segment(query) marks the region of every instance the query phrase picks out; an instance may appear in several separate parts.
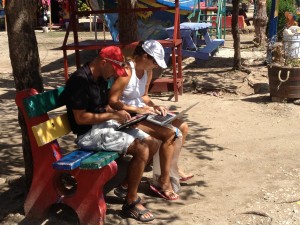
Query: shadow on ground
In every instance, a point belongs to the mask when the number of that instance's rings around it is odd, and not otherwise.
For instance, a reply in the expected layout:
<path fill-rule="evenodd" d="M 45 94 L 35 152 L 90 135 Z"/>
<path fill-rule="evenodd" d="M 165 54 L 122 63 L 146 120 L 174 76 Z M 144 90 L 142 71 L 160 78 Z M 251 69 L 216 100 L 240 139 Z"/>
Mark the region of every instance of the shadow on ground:
<path fill-rule="evenodd" d="M 0 199 L 1 204 L 0 213 L 0 222 L 12 214 L 21 214 L 18 218 L 19 224 L 26 225 L 33 222 L 24 217 L 23 207 L 26 194 L 24 180 L 24 165 L 21 144 L 21 134 L 17 118 L 17 109 L 14 102 L 15 92 L 14 83 L 11 76 L 0 81 L 0 87 L 4 89 L 4 93 L 0 95 L 0 103 L 3 110 L 1 112 L 1 128 L 4 132 L 0 132 L 0 144 L 1 152 L 0 156 L 1 164 L 0 171 L 1 177 L 6 177 L 6 182 L 0 185 L 1 192 Z M 200 160 L 215 160 L 207 156 L 207 152 L 220 151 L 226 150 L 222 147 L 208 142 L 210 138 L 206 133 L 210 128 L 201 126 L 197 121 L 192 121 L 185 117 L 182 119 L 187 121 L 191 129 L 187 139 L 184 151 L 188 151 L 191 157 Z M 184 201 L 172 202 L 167 202 L 157 197 L 150 191 L 146 176 L 144 177 L 139 188 L 139 192 L 144 193 L 147 204 L 145 206 L 154 204 L 157 205 L 157 213 L 163 217 L 166 213 L 169 217 L 164 219 L 165 224 L 179 219 L 175 212 L 169 210 L 173 209 L 167 206 L 177 204 L 184 205 Z M 43 80 L 46 90 L 59 86 L 64 85 L 63 66 L 63 59 L 58 59 L 42 67 L 43 75 Z M 108 207 L 107 212 L 108 217 L 107 224 L 116 224 L 120 223 L 121 207 L 124 201 L 112 195 L 107 195 L 106 199 Z M 201 63 L 201 67 L 213 70 L 216 73 L 223 73 L 231 70 L 232 59 L 215 57 L 213 60 Z M 124 179 L 129 162 L 127 158 L 118 160 L 119 172 L 105 187 L 106 195 Z M 183 189 L 180 195 L 182 200 L 188 199 L 192 202 L 196 200 L 201 193 L 196 193 L 198 197 L 195 197 L 195 192 L 189 187 L 206 187 L 208 181 L 199 180 L 182 185 Z M 195 62 L 186 66 L 184 75 L 193 77 L 200 76 L 204 76 L 206 72 L 193 72 L 193 68 L 200 66 Z M 66 151 L 70 151 L 74 146 L 74 136 L 69 136 L 61 141 L 62 146 L 66 146 Z M 95 51 L 81 51 L 81 58 L 86 62 L 92 59 L 96 53 Z M 75 53 L 68 55 L 69 61 L 69 66 L 75 66 Z M 208 83 L 216 83 L 219 78 L 211 77 L 205 77 L 204 81 Z M 165 99 L 158 96 L 153 97 L 161 100 Z M 55 221 L 54 224 L 63 224 L 60 222 Z M 175 103 L 172 107 L 178 109 Z M 49 222 L 43 224 L 52 224 Z"/>
<path fill-rule="evenodd" d="M 64 67 L 63 61 L 64 62 L 62 51 L 61 50 L 62 57 L 61 59 L 55 60 L 42 67 L 41 70 L 44 73 L 50 73 L 54 71 L 58 71 L 63 69 Z M 97 56 L 97 51 L 95 50 L 87 50 L 83 51 L 79 51 L 80 64 L 82 65 L 83 64 L 90 61 L 95 57 Z M 67 58 L 68 66 L 71 67 L 75 67 L 76 65 L 76 56 L 75 51 L 68 51 Z M 60 50 L 56 48 L 54 49 L 48 50 L 51 51 L 51 50 L 55 51 Z M 69 53 L 72 52 L 74 53 Z"/>

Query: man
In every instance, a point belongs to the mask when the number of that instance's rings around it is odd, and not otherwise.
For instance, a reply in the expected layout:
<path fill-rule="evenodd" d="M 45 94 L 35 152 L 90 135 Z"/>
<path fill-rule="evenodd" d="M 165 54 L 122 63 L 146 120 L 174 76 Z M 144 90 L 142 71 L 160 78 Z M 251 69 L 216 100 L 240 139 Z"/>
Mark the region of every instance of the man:
<path fill-rule="evenodd" d="M 116 127 L 130 119 L 130 114 L 123 110 L 116 111 L 111 109 L 108 104 L 109 90 L 108 86 L 110 77 L 126 76 L 124 57 L 119 47 L 110 46 L 102 49 L 94 60 L 86 64 L 71 75 L 66 84 L 65 91 L 65 99 L 69 118 L 72 130 L 77 136 L 76 142 L 81 148 L 85 149 L 117 151 L 121 154 L 129 154 L 133 156 L 130 162 L 126 178 L 128 181 L 128 192 L 122 210 L 124 214 L 144 222 L 153 220 L 155 217 L 140 203 L 140 199 L 137 194 L 137 190 L 146 164 L 158 148 L 158 143 L 144 132 L 137 129 L 127 129 L 123 132 L 115 131 Z"/>

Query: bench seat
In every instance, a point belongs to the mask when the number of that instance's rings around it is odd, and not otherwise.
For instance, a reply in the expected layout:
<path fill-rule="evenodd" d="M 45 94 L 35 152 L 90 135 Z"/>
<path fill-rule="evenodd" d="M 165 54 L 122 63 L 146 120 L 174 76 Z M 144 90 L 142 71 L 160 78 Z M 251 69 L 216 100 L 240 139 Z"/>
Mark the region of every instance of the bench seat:
<path fill-rule="evenodd" d="M 82 161 L 80 165 L 80 169 L 99 169 L 105 166 L 116 159 L 120 157 L 120 154 L 116 152 L 110 151 L 100 151 L 93 154 Z"/>
<path fill-rule="evenodd" d="M 53 168 L 57 170 L 73 170 L 79 167 L 81 168 L 79 169 L 99 169 L 107 165 L 111 162 L 120 157 L 119 153 L 112 151 L 99 151 L 101 152 L 90 151 L 79 149 L 71 152 L 52 164 Z"/>
<path fill-rule="evenodd" d="M 204 48 L 197 50 L 204 53 L 211 54 L 216 51 L 219 47 L 224 45 L 224 39 L 215 39 L 210 42 L 212 43 L 207 44 Z"/>
<path fill-rule="evenodd" d="M 95 153 L 91 151 L 87 151 L 79 149 L 71 152 L 60 159 L 52 164 L 53 168 L 57 170 L 72 170 L 78 168 L 83 160 Z"/>

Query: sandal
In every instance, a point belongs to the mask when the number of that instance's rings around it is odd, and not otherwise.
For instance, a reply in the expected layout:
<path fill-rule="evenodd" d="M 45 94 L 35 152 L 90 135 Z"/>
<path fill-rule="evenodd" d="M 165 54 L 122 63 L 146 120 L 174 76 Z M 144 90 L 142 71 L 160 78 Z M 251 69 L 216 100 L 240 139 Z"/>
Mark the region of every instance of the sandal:
<path fill-rule="evenodd" d="M 125 187 L 121 185 L 118 186 L 118 187 L 114 189 L 114 194 L 120 198 L 125 198 L 127 196 L 128 188 L 129 187 Z"/>
<path fill-rule="evenodd" d="M 155 217 L 152 213 L 150 218 L 143 218 L 144 215 L 150 212 L 148 209 L 142 210 L 135 206 L 141 202 L 141 198 L 139 196 L 135 201 L 129 204 L 126 201 L 123 205 L 122 208 L 122 212 L 127 216 L 135 219 L 142 222 L 147 222 L 151 221 L 155 219 Z"/>
<path fill-rule="evenodd" d="M 161 197 L 167 200 L 176 200 L 179 198 L 179 194 L 178 196 L 173 190 L 164 190 L 160 187 L 153 184 L 151 184 L 150 187 L 151 190 Z"/>
<path fill-rule="evenodd" d="M 180 182 L 184 182 L 189 180 L 194 177 L 194 175 L 190 175 L 185 177 L 180 177 Z"/>

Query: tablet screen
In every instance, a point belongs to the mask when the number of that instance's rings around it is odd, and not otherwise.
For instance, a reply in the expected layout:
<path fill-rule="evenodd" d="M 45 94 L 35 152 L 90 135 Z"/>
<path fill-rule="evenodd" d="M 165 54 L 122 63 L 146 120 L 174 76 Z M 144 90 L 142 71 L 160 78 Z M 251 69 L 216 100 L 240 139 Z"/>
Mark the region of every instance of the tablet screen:
<path fill-rule="evenodd" d="M 129 120 L 126 122 L 122 124 L 117 128 L 116 127 L 116 131 L 118 131 L 126 128 L 131 126 L 144 120 L 147 118 L 148 114 L 137 114 L 137 115 L 133 117 Z"/>

